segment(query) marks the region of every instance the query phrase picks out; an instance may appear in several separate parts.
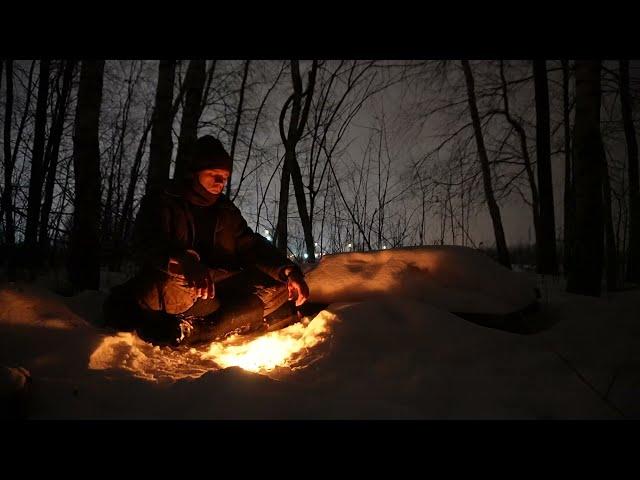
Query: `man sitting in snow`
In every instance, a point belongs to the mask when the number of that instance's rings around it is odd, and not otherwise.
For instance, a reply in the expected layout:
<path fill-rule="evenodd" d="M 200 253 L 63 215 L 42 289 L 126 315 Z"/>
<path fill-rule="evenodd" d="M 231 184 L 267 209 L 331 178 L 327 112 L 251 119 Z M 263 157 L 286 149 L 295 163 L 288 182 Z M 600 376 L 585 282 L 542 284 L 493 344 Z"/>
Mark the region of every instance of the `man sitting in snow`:
<path fill-rule="evenodd" d="M 252 231 L 236 206 L 222 193 L 232 169 L 232 160 L 219 140 L 208 135 L 197 139 L 190 161 L 187 179 L 171 182 L 168 187 L 148 194 L 143 198 L 134 231 L 134 246 L 141 268 L 137 275 L 124 284 L 113 288 L 104 306 L 107 325 L 120 330 L 136 330 L 141 337 L 155 344 L 191 345 L 222 338 L 230 334 L 272 330 L 294 322 L 300 317 L 296 310 L 308 299 L 309 291 L 300 268 L 283 255 L 263 237 Z"/>

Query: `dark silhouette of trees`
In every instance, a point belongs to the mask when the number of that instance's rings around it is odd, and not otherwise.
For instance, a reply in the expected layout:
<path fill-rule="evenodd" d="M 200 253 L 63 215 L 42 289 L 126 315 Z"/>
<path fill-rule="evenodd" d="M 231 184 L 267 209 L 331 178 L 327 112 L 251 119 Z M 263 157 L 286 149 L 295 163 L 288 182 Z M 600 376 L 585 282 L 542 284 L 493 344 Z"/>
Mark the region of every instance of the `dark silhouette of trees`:
<path fill-rule="evenodd" d="M 41 250 L 45 250 L 49 244 L 49 223 L 53 200 L 54 189 L 58 167 L 60 147 L 69 104 L 76 61 L 72 60 L 61 61 L 60 70 L 62 70 L 62 85 L 61 90 L 57 90 L 56 95 L 56 101 L 53 113 L 52 124 L 45 153 L 46 178 L 44 190 L 44 196 L 40 218 L 39 233 L 39 243 Z"/>
<path fill-rule="evenodd" d="M 72 60 L 0 60 L 2 141 L 0 200 L 0 238 L 3 261 L 9 259 L 10 278 L 15 278 L 16 267 L 36 267 L 43 258 L 50 266 L 66 257 L 74 289 L 97 288 L 100 264 L 114 270 L 129 269 L 129 240 L 141 197 L 168 182 L 175 157 L 174 178 L 182 176 L 191 146 L 199 134 L 214 134 L 223 141 L 236 162 L 226 191 L 253 225 L 283 252 L 311 262 L 325 253 L 447 243 L 483 248 L 473 230 L 474 218 L 481 209 L 489 212 L 495 245 L 486 246 L 506 266 L 536 263 L 537 272 L 556 275 L 561 254 L 569 291 L 597 295 L 604 272 L 608 291 L 619 288 L 623 279 L 638 283 L 640 204 L 637 137 L 637 68 L 627 61 L 601 63 L 560 61 L 423 61 L 389 62 L 361 60 L 312 61 L 190 60 L 79 62 Z M 526 207 L 524 221 L 537 250 L 521 248 L 522 230 L 509 231 L 514 200 Z M 554 195 L 563 211 L 563 232 L 555 238 Z M 564 184 L 554 191 L 552 176 L 564 173 Z M 556 250 L 557 240 L 563 240 L 563 250 Z M 297 211 L 289 211 L 294 199 Z"/>
<path fill-rule="evenodd" d="M 13 180 L 13 172 L 15 165 L 15 158 L 12 154 L 11 147 L 11 127 L 13 115 L 13 61 L 9 59 L 5 61 L 6 85 L 5 89 L 6 93 L 4 127 L 4 188 L 2 194 L 2 210 L 5 216 L 5 241 L 11 248 L 15 243 L 15 229 L 12 200 Z M 31 88 L 31 83 L 29 83 L 28 96 L 30 96 Z"/>
<path fill-rule="evenodd" d="M 239 97 L 236 114 L 230 150 L 230 155 L 233 161 L 235 159 L 236 143 L 237 143 L 240 125 L 243 112 L 245 93 L 250 64 L 250 60 L 246 60 L 244 64 L 241 86 L 239 93 Z M 231 197 L 231 189 L 233 172 L 230 173 L 227 185 L 227 196 Z"/>
<path fill-rule="evenodd" d="M 640 191 L 639 168 L 639 159 L 636 132 L 633 120 L 632 103 L 630 91 L 629 72 L 629 60 L 621 60 L 619 64 L 620 80 L 620 100 L 626 144 L 629 188 L 628 192 L 629 204 L 629 238 L 626 277 L 629 281 L 640 283 Z"/>
<path fill-rule="evenodd" d="M 549 274 L 558 274 L 555 239 L 555 221 L 551 164 L 550 125 L 549 99 L 546 60 L 534 60 L 533 64 L 536 108 L 536 138 L 538 187 L 540 203 L 539 216 L 539 225 L 537 239 L 537 249 L 538 253 L 537 266 L 538 273 Z"/>
<path fill-rule="evenodd" d="M 292 83 L 294 90 L 285 103 L 280 114 L 279 125 L 280 135 L 285 148 L 285 155 L 281 180 L 278 220 L 276 231 L 276 245 L 283 253 L 287 253 L 287 219 L 289 195 L 289 178 L 293 179 L 296 200 L 304 234 L 308 259 L 311 262 L 315 261 L 315 247 L 307 209 L 306 200 L 299 163 L 296 154 L 296 147 L 303 134 L 308 117 L 314 90 L 318 62 L 314 59 L 308 75 L 307 89 L 303 91 L 303 89 L 298 60 L 291 60 L 291 66 Z M 285 117 L 289 108 L 291 104 L 291 110 L 287 132 L 285 134 Z"/>
<path fill-rule="evenodd" d="M 511 268 L 511 264 L 508 251 L 499 207 L 495 199 L 491 179 L 491 172 L 488 158 L 484 142 L 480 118 L 477 107 L 473 75 L 468 60 L 463 60 L 462 64 L 465 76 L 469 107 L 472 119 L 474 132 L 479 160 L 481 165 L 485 197 L 492 221 L 495 236 L 499 262 L 508 268 Z"/>
<path fill-rule="evenodd" d="M 28 256 L 32 262 L 37 262 L 36 255 L 37 236 L 40 217 L 40 211 L 42 200 L 43 172 L 45 148 L 45 130 L 47 123 L 47 105 L 49 86 L 50 60 L 45 59 L 40 60 L 37 102 L 35 118 L 35 126 L 30 176 L 25 241 L 29 252 Z"/>
<path fill-rule="evenodd" d="M 575 207 L 575 192 L 573 191 L 574 181 L 574 173 L 571 158 L 571 137 L 569 81 L 570 79 L 569 64 L 568 60 L 562 60 L 563 109 L 564 152 L 564 193 L 563 197 L 564 201 L 564 228 L 563 251 L 563 269 L 565 276 L 570 269 L 572 253 L 571 247 L 574 241 L 572 236 Z"/>
<path fill-rule="evenodd" d="M 100 209 L 100 152 L 98 131 L 102 96 L 103 79 L 105 60 L 82 61 L 75 122 L 73 162 L 74 166 L 75 188 L 73 224 L 71 235 L 71 246 L 69 258 L 69 278 L 75 291 L 86 289 L 98 289 L 100 284 L 100 248 L 99 231 Z"/>
<path fill-rule="evenodd" d="M 169 179 L 170 165 L 173 147 L 171 132 L 174 111 L 172 107 L 176 64 L 176 60 L 160 60 L 158 68 L 158 78 L 156 90 L 155 104 L 152 119 L 149 159 L 146 188 L 148 192 L 160 187 Z"/>
<path fill-rule="evenodd" d="M 206 60 L 190 60 L 184 83 L 185 92 L 185 103 L 182 114 L 180 131 L 174 176 L 174 178 L 182 178 L 185 173 L 190 152 L 197 139 L 198 124 L 202 110 L 203 93 L 206 77 Z"/>
<path fill-rule="evenodd" d="M 600 296 L 603 264 L 603 237 L 604 233 L 603 210 L 603 195 L 602 184 L 604 159 L 600 129 L 601 87 L 601 61 L 575 61 L 576 112 L 575 116 L 573 157 L 575 185 L 575 231 L 571 269 L 568 276 L 567 291 L 580 294 L 595 296 Z"/>

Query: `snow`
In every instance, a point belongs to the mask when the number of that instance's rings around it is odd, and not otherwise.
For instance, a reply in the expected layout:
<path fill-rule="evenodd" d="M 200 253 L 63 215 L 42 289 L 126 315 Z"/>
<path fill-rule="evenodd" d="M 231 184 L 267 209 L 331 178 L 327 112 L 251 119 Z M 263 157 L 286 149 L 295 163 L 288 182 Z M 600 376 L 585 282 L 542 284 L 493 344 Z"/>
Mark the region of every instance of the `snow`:
<path fill-rule="evenodd" d="M 155 347 L 128 333 L 110 331 L 101 327 L 100 308 L 106 292 L 84 292 L 72 298 L 59 297 L 40 286 L 0 285 L 0 364 L 32 378 L 28 418 L 61 419 L 457 419 L 593 419 L 640 418 L 640 374 L 640 290 L 630 290 L 595 298 L 566 294 L 561 281 L 505 269 L 481 253 L 461 247 L 428 247 L 326 256 L 308 276 L 312 300 L 330 304 L 314 318 L 256 339 L 233 338 L 198 349 L 171 349 Z M 542 292 L 540 311 L 510 321 L 538 321 L 550 326 L 537 334 L 521 335 L 468 322 L 452 312 L 504 314 L 520 310 L 534 300 L 536 286 Z"/>
<path fill-rule="evenodd" d="M 311 293 L 310 300 L 321 303 L 328 303 L 363 300 L 388 295 L 415 299 L 452 312 L 469 313 L 505 314 L 520 310 L 535 301 L 535 285 L 526 274 L 512 272 L 476 250 L 459 246 L 433 246 L 358 253 L 348 253 L 324 256 L 321 262 L 321 267 L 314 270 L 307 276 Z"/>

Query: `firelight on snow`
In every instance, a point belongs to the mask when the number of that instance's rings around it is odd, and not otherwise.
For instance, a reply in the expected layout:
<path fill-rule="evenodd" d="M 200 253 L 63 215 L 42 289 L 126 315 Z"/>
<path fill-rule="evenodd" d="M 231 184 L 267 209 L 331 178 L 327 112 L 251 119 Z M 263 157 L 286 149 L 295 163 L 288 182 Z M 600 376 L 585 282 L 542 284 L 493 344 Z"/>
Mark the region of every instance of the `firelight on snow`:
<path fill-rule="evenodd" d="M 221 342 L 215 342 L 204 348 L 193 348 L 186 350 L 154 346 L 145 342 L 132 333 L 121 332 L 116 335 L 105 337 L 90 357 L 89 368 L 93 370 L 120 369 L 128 371 L 135 377 L 150 381 L 174 381 L 186 378 L 197 378 L 210 371 L 236 366 L 248 371 L 264 374 L 279 368 L 299 369 L 310 363 L 311 359 L 318 357 L 318 352 L 313 349 L 326 340 L 330 333 L 330 324 L 337 317 L 327 311 L 322 311 L 313 319 L 307 319 L 283 329 L 252 339 L 237 335 L 228 338 Z"/>
<path fill-rule="evenodd" d="M 311 348 L 324 341 L 329 333 L 328 323 L 335 317 L 324 310 L 310 322 L 297 323 L 279 331 L 271 332 L 256 339 L 247 342 L 242 336 L 233 336 L 222 342 L 211 343 L 207 352 L 203 354 L 203 358 L 207 358 L 212 360 L 223 368 L 238 366 L 245 370 L 260 373 L 266 373 L 278 367 L 286 367 L 295 368 L 300 364 Z"/>

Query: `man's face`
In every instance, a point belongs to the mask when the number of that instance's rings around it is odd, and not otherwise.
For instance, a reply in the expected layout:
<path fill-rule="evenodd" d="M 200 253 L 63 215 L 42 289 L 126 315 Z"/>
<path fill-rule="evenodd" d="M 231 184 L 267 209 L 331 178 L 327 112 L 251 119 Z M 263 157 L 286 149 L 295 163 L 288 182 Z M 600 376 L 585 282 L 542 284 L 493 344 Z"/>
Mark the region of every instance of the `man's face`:
<path fill-rule="evenodd" d="M 205 169 L 207 170 L 202 170 L 197 173 L 197 178 L 199 182 L 205 190 L 212 194 L 221 194 L 229 178 L 229 171 L 224 169 Z"/>

